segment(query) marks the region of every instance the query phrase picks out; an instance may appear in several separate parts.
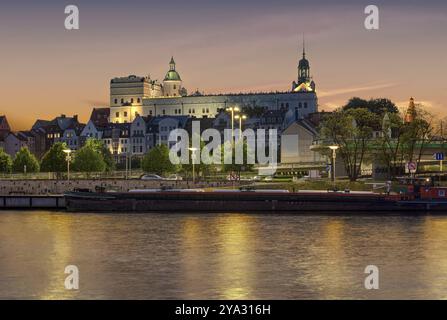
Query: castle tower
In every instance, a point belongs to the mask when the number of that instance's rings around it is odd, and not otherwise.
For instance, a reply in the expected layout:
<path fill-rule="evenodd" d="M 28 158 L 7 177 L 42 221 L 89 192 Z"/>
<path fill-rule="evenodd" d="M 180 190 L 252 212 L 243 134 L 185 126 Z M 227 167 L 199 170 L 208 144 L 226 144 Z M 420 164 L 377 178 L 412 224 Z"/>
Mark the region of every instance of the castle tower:
<path fill-rule="evenodd" d="M 315 90 L 315 82 L 311 79 L 310 72 L 310 64 L 306 57 L 304 38 L 303 39 L 303 46 L 302 59 L 299 61 L 298 66 L 298 82 L 293 81 L 292 87 L 292 91 L 297 92 L 314 92 Z"/>
<path fill-rule="evenodd" d="M 170 62 L 169 65 L 170 66 L 169 70 L 166 75 L 163 82 L 163 96 L 168 97 L 180 97 L 183 90 L 182 89 L 182 82 L 181 78 L 179 74 L 176 70 L 176 64 L 173 57 L 172 57 Z"/>

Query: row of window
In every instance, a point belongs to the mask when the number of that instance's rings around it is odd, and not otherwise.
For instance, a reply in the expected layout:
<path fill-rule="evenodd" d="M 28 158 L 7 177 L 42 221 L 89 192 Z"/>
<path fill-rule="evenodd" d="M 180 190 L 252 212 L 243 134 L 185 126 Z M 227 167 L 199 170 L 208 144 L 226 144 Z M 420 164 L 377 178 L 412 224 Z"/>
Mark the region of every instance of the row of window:
<path fill-rule="evenodd" d="M 143 147 L 141 146 L 138 147 L 134 146 L 133 147 L 133 153 L 140 152 L 138 153 L 142 153 L 143 151 Z"/>
<path fill-rule="evenodd" d="M 302 107 L 306 108 L 308 107 L 308 103 L 307 102 L 301 103 L 303 102 L 299 102 L 298 107 L 299 108 L 304 108 Z M 281 108 L 289 108 L 289 103 L 282 103 L 280 104 Z"/>
<path fill-rule="evenodd" d="M 169 131 L 169 132 L 177 128 L 172 126 L 167 127 L 169 126 L 161 126 L 160 129 L 161 132 L 164 132 Z"/>
<path fill-rule="evenodd" d="M 130 104 L 131 102 L 132 104 L 135 102 L 134 98 L 131 98 L 130 100 Z M 136 99 L 137 103 L 141 103 L 141 99 L 139 98 Z M 124 99 L 122 99 L 120 100 L 121 104 L 124 104 L 125 103 Z M 116 104 L 118 103 L 118 99 L 114 99 L 114 103 Z M 128 102 L 127 100 L 126 102 Z"/>
<path fill-rule="evenodd" d="M 210 109 L 208 108 L 203 108 L 202 110 L 202 114 L 208 114 L 210 113 Z M 176 115 L 180 115 L 182 114 L 181 109 L 174 109 L 174 114 Z M 194 114 L 196 113 L 196 109 L 192 108 L 191 107 L 188 111 L 189 114 Z M 128 112 L 126 111 L 123 112 L 123 117 L 126 118 L 128 117 Z M 116 112 L 115 114 L 116 118 L 119 118 L 120 116 L 120 112 Z M 164 108 L 162 111 L 162 115 L 166 115 L 166 111 Z M 149 112 L 149 115 L 153 116 L 153 112 L 151 109 Z M 138 116 L 138 112 L 135 112 L 135 117 Z M 125 120 L 124 120 L 125 122 L 127 121 Z"/>
<path fill-rule="evenodd" d="M 126 144 L 128 143 L 128 139 L 120 139 L 120 143 L 122 144 Z M 105 144 L 109 145 L 113 142 L 112 141 L 111 139 L 105 139 L 104 142 L 105 140 Z"/>
<path fill-rule="evenodd" d="M 47 134 L 47 138 L 51 139 L 54 138 L 60 138 L 61 136 L 61 134 L 60 133 L 56 133 L 54 134 Z"/>

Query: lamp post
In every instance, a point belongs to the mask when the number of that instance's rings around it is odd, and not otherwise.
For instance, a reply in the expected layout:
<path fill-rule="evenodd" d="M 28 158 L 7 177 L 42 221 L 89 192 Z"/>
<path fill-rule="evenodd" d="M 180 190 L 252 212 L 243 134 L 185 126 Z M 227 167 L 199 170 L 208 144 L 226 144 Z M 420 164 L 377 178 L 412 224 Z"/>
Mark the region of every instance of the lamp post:
<path fill-rule="evenodd" d="M 192 153 L 191 158 L 192 162 L 193 174 L 193 184 L 195 184 L 195 161 L 197 148 L 191 147 L 193 148 L 189 148 L 189 149 Z"/>
<path fill-rule="evenodd" d="M 233 143 L 234 131 L 234 114 L 235 112 L 239 112 L 241 110 L 237 107 L 231 107 L 226 109 L 227 111 L 231 112 L 231 131 L 232 141 Z"/>
<path fill-rule="evenodd" d="M 336 179 L 335 170 L 336 152 L 337 149 L 339 149 L 339 146 L 334 145 L 329 147 L 332 151 L 332 178 L 334 189 L 335 191 L 335 177 Z"/>
<path fill-rule="evenodd" d="M 247 118 L 247 116 L 245 115 L 236 115 L 235 118 L 239 120 L 239 140 L 243 139 L 242 138 L 242 120 L 246 120 Z"/>
<path fill-rule="evenodd" d="M 63 149 L 64 153 L 66 153 L 67 169 L 67 181 L 70 181 L 70 161 L 72 160 L 71 155 L 72 150 L 70 149 Z"/>

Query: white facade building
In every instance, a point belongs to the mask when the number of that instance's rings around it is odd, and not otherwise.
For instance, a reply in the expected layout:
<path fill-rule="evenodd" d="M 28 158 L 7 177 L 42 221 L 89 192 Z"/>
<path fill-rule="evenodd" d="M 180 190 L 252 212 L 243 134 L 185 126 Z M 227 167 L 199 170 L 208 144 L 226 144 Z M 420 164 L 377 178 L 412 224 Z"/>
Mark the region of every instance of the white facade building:
<path fill-rule="evenodd" d="M 130 123 L 138 116 L 184 116 L 200 118 L 212 118 L 219 114 L 220 110 L 236 106 L 240 108 L 251 107 L 262 107 L 268 110 L 287 110 L 286 116 L 288 124 L 318 110 L 318 101 L 314 82 L 310 75 L 310 65 L 303 51 L 303 58 L 299 61 L 297 81 L 293 81 L 291 91 L 281 92 L 246 94 L 203 95 L 198 92 L 189 96 L 183 86 L 182 80 L 176 68 L 175 60 L 172 58 L 169 64 L 169 69 L 162 84 L 147 77 L 130 76 L 111 80 L 110 89 L 110 123 Z"/>

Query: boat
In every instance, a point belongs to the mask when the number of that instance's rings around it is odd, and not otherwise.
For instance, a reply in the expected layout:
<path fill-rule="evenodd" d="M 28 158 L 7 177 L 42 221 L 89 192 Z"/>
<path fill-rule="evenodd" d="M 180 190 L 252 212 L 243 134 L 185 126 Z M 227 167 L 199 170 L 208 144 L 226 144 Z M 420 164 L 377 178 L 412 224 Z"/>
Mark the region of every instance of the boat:
<path fill-rule="evenodd" d="M 304 191 L 290 192 L 286 190 L 235 190 L 171 189 L 131 190 L 127 192 L 117 192 L 77 190 L 65 193 L 65 200 L 68 211 L 77 212 L 193 212 L 201 213 L 222 212 L 230 213 L 235 212 L 274 212 L 297 213 L 326 212 L 394 212 L 405 213 L 428 212 L 447 212 L 447 187 L 424 187 L 412 192 L 391 194 L 385 193 L 338 191 Z"/>

